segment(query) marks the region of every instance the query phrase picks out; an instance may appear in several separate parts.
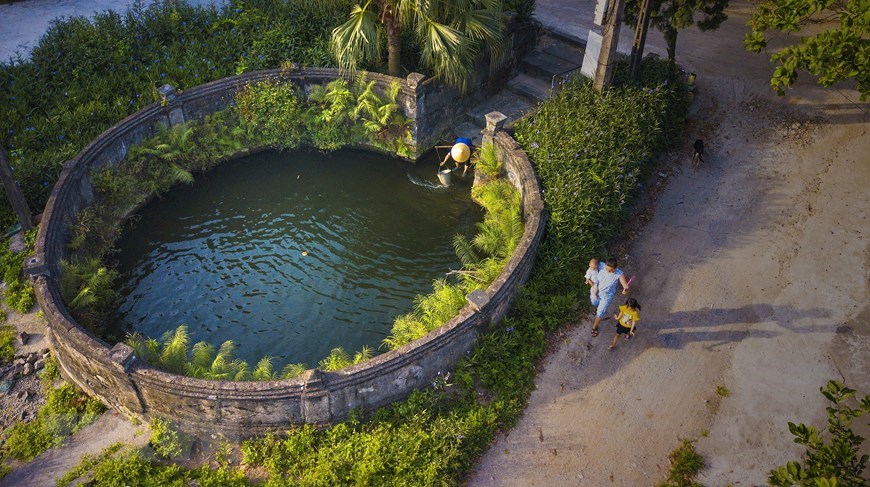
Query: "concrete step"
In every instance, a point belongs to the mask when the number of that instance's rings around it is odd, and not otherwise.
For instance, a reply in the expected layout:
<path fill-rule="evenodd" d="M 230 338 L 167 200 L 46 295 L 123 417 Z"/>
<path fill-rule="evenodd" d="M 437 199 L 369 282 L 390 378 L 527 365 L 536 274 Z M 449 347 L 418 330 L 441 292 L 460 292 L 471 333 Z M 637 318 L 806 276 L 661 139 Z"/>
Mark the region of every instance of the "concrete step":
<path fill-rule="evenodd" d="M 493 111 L 498 111 L 507 116 L 506 125 L 510 125 L 513 121 L 523 117 L 527 113 L 533 110 L 533 105 L 528 101 L 518 96 L 509 89 L 502 89 L 501 91 L 466 112 L 466 115 L 474 124 L 485 125 L 485 115 Z"/>
<path fill-rule="evenodd" d="M 521 73 L 508 82 L 508 87 L 515 93 L 528 99 L 539 101 L 548 99 L 550 95 L 551 82 L 549 78 L 545 80 L 541 78 L 528 75 L 529 74 Z"/>
<path fill-rule="evenodd" d="M 584 51 L 582 48 L 574 47 L 563 42 L 555 41 L 541 49 L 545 53 L 557 57 L 573 64 L 582 65 Z"/>
<path fill-rule="evenodd" d="M 520 71 L 541 78 L 551 79 L 553 76 L 578 67 L 582 64 L 582 56 L 575 61 L 569 61 L 543 51 L 535 50 L 528 55 L 523 61 L 520 66 Z"/>

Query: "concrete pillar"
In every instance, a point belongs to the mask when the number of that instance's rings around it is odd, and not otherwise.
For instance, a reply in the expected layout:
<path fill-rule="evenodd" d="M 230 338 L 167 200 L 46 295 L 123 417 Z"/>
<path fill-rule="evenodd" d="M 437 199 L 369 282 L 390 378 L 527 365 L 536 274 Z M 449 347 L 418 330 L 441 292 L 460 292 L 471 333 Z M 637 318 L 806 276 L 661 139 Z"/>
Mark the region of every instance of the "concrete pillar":
<path fill-rule="evenodd" d="M 611 83 L 617 56 L 617 50 L 619 34 L 624 9 L 625 5 L 624 0 L 611 0 L 605 16 L 605 23 L 603 27 L 601 50 L 598 59 L 598 64 L 593 82 L 593 86 L 596 91 L 600 92 Z"/>

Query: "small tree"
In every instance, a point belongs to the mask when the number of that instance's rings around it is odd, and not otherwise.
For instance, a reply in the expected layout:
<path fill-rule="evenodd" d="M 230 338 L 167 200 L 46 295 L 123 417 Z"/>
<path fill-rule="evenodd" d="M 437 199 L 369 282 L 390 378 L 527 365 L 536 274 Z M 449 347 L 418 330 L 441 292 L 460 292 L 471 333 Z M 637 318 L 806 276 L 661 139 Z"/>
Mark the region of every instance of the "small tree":
<path fill-rule="evenodd" d="M 730 0 L 651 0 L 651 8 L 650 23 L 663 33 L 667 45 L 668 59 L 674 61 L 678 31 L 696 25 L 702 31 L 715 30 L 728 18 L 724 11 Z M 628 25 L 635 26 L 639 17 L 642 0 L 626 0 L 624 23 Z M 700 18 L 696 20 L 696 14 L 701 14 Z M 643 52 L 637 55 L 642 56 Z"/>
<path fill-rule="evenodd" d="M 382 62 L 381 43 L 381 34 L 386 33 L 388 57 L 388 73 L 393 76 L 401 76 L 400 54 L 402 32 L 406 30 L 413 31 L 420 47 L 422 64 L 431 71 L 432 76 L 441 77 L 447 84 L 465 89 L 472 74 L 477 55 L 485 49 L 495 50 L 492 60 L 497 64 L 503 60 L 502 37 L 503 25 L 501 0 L 433 0 L 422 2 L 411 0 L 356 0 L 353 5 L 347 21 L 333 30 L 331 48 L 340 68 L 353 72 L 360 62 Z M 329 0 L 322 5 L 337 5 L 336 0 Z"/>
<path fill-rule="evenodd" d="M 790 461 L 785 465 L 771 471 L 768 480 L 769 484 L 778 487 L 859 487 L 868 485 L 867 479 L 862 476 L 868 460 L 868 455 L 858 456 L 859 447 L 865 439 L 851 432 L 851 421 L 870 412 L 870 395 L 866 395 L 855 409 L 843 404 L 857 392 L 836 381 L 830 381 L 820 391 L 833 405 L 827 409 L 828 417 L 828 434 L 830 438 L 827 443 L 816 427 L 788 422 L 790 432 L 795 436 L 794 442 L 806 446 L 806 452 L 803 462 Z"/>
<path fill-rule="evenodd" d="M 826 87 L 840 81 L 855 79 L 862 101 L 866 101 L 870 92 L 870 13 L 870 3 L 866 0 L 765 0 L 750 20 L 751 32 L 747 33 L 744 43 L 746 50 L 758 53 L 767 45 L 765 32 L 771 30 L 789 33 L 799 32 L 805 24 L 839 20 L 839 24 L 817 34 L 802 38 L 795 44 L 786 46 L 772 55 L 772 61 L 779 63 L 771 78 L 771 87 L 782 97 L 785 88 L 791 86 L 797 78 L 799 70 L 818 76 L 818 84 Z"/>

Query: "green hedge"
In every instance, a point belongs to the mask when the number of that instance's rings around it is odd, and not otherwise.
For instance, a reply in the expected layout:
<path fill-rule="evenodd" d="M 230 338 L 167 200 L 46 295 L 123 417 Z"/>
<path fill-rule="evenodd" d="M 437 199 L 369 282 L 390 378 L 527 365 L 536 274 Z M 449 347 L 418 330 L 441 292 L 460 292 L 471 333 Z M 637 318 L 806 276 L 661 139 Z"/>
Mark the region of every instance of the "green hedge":
<path fill-rule="evenodd" d="M 44 205 L 63 164 L 99 134 L 128 115 L 157 100 L 156 88 L 165 83 L 184 89 L 210 81 L 254 70 L 279 67 L 283 62 L 290 61 L 311 66 L 333 66 L 328 46 L 331 29 L 343 21 L 351 7 L 325 9 L 312 2 L 275 2 L 264 0 L 232 0 L 222 7 L 193 7 L 183 1 L 155 2 L 146 7 L 133 7 L 125 13 L 106 12 L 89 19 L 77 17 L 55 21 L 33 51 L 30 60 L 12 60 L 0 65 L 0 118 L 3 122 L 0 141 L 8 150 L 19 182 L 32 208 L 38 212 Z M 5 228 L 15 220 L 5 198 L 0 198 L 0 228 Z"/>
<path fill-rule="evenodd" d="M 532 277 L 519 295 L 509 317 L 484 335 L 451 374 L 443 374 L 429 389 L 413 393 L 408 399 L 379 410 L 368 421 L 354 417 L 323 431 L 306 425 L 282 435 L 272 435 L 247 442 L 243 447 L 244 462 L 251 468 L 265 468 L 270 475 L 265 485 L 372 485 L 459 485 L 498 431 L 513 426 L 534 386 L 535 364 L 544 355 L 547 332 L 576 317 L 582 271 L 579 263 L 589 254 L 601 251 L 616 229 L 625 221 L 626 209 L 644 173 L 659 150 L 678 136 L 688 101 L 681 74 L 662 61 L 645 61 L 643 85 L 623 84 L 598 97 L 587 82 L 575 83 L 544 104 L 534 118 L 518 127 L 517 135 L 541 175 L 547 206 L 558 216 L 550 221 L 540 257 Z M 155 467 L 136 457 L 131 462 L 125 481 Z M 197 478 L 201 471 L 190 471 L 186 478 Z M 99 486 L 102 478 L 98 470 L 93 481 Z M 570 215 L 573 207 L 581 216 Z"/>

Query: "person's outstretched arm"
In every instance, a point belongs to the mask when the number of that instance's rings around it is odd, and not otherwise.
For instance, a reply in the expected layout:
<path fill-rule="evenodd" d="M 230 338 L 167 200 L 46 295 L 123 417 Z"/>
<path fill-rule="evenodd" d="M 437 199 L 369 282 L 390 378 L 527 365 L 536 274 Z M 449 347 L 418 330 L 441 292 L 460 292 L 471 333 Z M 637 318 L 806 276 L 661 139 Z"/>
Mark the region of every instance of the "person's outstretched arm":
<path fill-rule="evenodd" d="M 626 279 L 624 274 L 621 274 L 619 278 L 620 284 L 622 285 L 623 289 L 622 294 L 627 294 L 629 290 L 629 287 L 627 279 Z"/>

